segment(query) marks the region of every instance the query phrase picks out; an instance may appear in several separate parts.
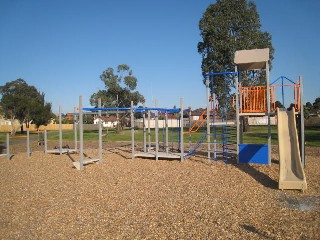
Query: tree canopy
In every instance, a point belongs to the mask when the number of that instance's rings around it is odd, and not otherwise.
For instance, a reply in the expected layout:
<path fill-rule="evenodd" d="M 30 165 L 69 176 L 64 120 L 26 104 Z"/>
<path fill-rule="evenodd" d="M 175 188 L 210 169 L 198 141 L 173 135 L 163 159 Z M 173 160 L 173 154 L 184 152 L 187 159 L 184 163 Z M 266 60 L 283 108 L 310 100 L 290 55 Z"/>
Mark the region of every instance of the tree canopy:
<path fill-rule="evenodd" d="M 206 10 L 199 23 L 199 27 L 201 34 L 203 40 L 198 43 L 198 51 L 202 56 L 202 70 L 204 73 L 209 72 L 217 72 L 234 71 L 235 65 L 233 61 L 235 52 L 237 50 L 266 48 L 270 48 L 270 66 L 273 58 L 274 50 L 271 41 L 271 34 L 261 30 L 260 19 L 254 1 L 238 0 L 217 0 L 216 4 L 211 4 Z M 223 95 L 230 93 L 230 88 L 233 84 L 232 77 L 228 76 L 217 76 L 214 83 L 213 90 L 220 101 Z M 254 73 L 252 71 L 240 73 L 243 80 L 252 84 L 254 79 L 263 79 L 261 76 L 265 73 Z M 226 80 L 226 90 L 224 83 Z"/>
<path fill-rule="evenodd" d="M 21 127 L 21 131 L 23 131 L 23 123 L 29 124 L 32 121 L 38 127 L 41 125 L 46 125 L 52 117 L 51 107 L 51 103 L 45 103 L 45 94 L 40 92 L 33 86 L 28 85 L 25 80 L 21 79 L 16 79 L 18 80 L 11 81 L 0 87 L 1 100 L 0 102 L 1 110 L 5 117 L 13 121 L 16 119 L 20 121 Z"/>
<path fill-rule="evenodd" d="M 90 104 L 97 107 L 98 102 L 98 98 L 101 98 L 102 106 L 105 107 L 130 107 L 132 100 L 135 106 L 145 101 L 144 97 L 136 90 L 138 80 L 133 74 L 133 72 L 128 65 L 122 64 L 118 65 L 116 73 L 113 68 L 109 67 L 103 72 L 100 76 L 101 81 L 105 84 L 105 89 L 92 94 L 90 98 Z"/>

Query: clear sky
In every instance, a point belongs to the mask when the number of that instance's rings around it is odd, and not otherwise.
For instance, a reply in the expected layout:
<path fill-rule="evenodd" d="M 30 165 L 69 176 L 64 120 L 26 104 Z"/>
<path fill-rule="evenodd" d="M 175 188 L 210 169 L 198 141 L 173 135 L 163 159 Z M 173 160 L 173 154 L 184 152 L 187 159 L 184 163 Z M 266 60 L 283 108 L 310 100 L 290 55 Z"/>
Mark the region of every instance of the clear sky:
<path fill-rule="evenodd" d="M 98 76 L 108 67 L 116 68 L 120 64 L 129 64 L 138 80 L 138 90 L 146 97 L 146 106 L 153 106 L 155 98 L 161 107 L 179 106 L 179 98 L 183 96 L 185 105 L 193 108 L 206 107 L 205 88 L 202 83 L 201 68 L 201 57 L 197 51 L 197 43 L 201 40 L 198 25 L 199 21 L 207 7 L 216 1 L 202 0 L 163 0 L 159 1 L 143 0 L 119 0 L 115 1 L 97 0 L 57 0 L 53 1 L 33 0 L 0 0 L 0 86 L 21 77 L 30 84 L 46 94 L 46 101 L 53 103 L 53 111 L 57 112 L 58 106 L 62 104 L 63 112 L 73 111 L 73 107 L 78 105 L 79 94 L 83 96 L 85 106 L 89 106 L 89 98 L 92 93 L 105 87 Z M 319 24 L 320 0 L 255 0 L 261 18 L 262 30 L 270 32 L 275 50 L 275 57 L 270 75 L 271 81 L 283 75 L 295 80 L 302 74 L 304 81 L 304 91 L 305 101 L 314 102 L 315 98 L 320 96 L 320 81 L 318 73 L 320 52 L 319 48 L 320 30 Z"/>

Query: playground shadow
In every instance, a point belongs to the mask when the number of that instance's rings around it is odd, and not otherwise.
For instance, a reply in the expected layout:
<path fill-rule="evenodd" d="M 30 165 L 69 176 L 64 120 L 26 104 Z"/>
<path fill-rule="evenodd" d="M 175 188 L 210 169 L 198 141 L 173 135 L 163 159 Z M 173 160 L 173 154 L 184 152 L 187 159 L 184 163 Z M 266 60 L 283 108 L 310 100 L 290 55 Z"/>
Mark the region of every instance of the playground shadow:
<path fill-rule="evenodd" d="M 125 159 L 131 159 L 122 152 L 124 152 L 129 154 L 132 152 L 127 149 L 122 148 L 118 147 L 113 147 L 115 148 L 107 149 L 107 151 L 109 151 L 111 153 L 118 155 Z"/>
<path fill-rule="evenodd" d="M 245 224 L 242 224 L 241 227 L 247 231 L 255 234 L 260 238 L 269 239 L 274 239 L 273 237 L 269 236 L 270 235 L 266 232 L 260 230 L 253 226 Z"/>
<path fill-rule="evenodd" d="M 267 188 L 274 189 L 278 189 L 278 182 L 269 177 L 268 175 L 258 170 L 253 166 L 249 164 L 245 163 L 241 163 L 237 164 L 236 162 L 228 162 L 228 164 L 230 164 L 234 166 L 243 172 L 247 174 L 262 185 Z"/>

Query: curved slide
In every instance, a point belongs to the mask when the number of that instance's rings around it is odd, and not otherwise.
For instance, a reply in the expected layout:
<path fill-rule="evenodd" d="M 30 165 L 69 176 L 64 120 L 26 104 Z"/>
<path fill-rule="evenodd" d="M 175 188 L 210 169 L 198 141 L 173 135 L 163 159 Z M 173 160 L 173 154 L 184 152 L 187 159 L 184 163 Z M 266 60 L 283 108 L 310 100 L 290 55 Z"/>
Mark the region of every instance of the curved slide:
<path fill-rule="evenodd" d="M 279 148 L 280 164 L 279 185 L 279 189 L 300 189 L 303 191 L 307 189 L 306 177 L 302 166 L 299 147 L 299 144 L 296 126 L 295 110 L 288 111 L 285 109 L 281 109 L 277 108 L 278 124 L 278 134 Z"/>

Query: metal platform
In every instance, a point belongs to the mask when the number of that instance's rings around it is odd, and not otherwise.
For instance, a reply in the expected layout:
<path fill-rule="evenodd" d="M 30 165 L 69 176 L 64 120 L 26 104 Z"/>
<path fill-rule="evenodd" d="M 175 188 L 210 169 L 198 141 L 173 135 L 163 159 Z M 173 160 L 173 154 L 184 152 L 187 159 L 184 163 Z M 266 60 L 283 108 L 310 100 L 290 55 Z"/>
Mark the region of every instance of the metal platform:
<path fill-rule="evenodd" d="M 181 154 L 179 153 L 170 153 L 162 152 L 158 152 L 157 155 L 158 158 L 175 159 L 181 159 Z M 156 158 L 156 152 L 136 152 L 134 155 L 134 157 L 138 157 L 151 158 Z"/>
<path fill-rule="evenodd" d="M 64 153 L 74 153 L 78 151 L 75 149 L 69 149 L 63 148 L 61 151 L 62 155 Z M 60 149 L 55 149 L 51 150 L 47 150 L 46 153 L 59 154 L 60 154 Z"/>
<path fill-rule="evenodd" d="M 87 159 L 83 160 L 83 165 L 89 164 L 92 163 L 97 162 L 100 160 L 98 159 Z M 73 163 L 73 164 L 77 170 L 81 170 L 80 167 L 80 162 L 78 161 L 74 162 Z"/>

